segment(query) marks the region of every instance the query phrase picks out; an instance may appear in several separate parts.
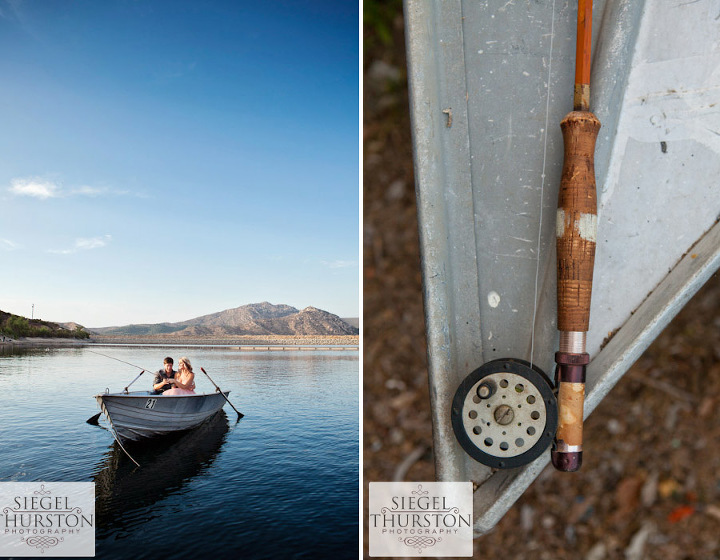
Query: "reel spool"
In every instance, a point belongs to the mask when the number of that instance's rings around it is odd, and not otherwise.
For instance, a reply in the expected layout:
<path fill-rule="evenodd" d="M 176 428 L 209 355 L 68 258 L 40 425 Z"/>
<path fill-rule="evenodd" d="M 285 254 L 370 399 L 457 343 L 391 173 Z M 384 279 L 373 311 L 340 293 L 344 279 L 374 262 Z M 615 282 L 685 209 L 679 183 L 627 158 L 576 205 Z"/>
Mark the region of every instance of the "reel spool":
<path fill-rule="evenodd" d="M 486 363 L 468 375 L 457 390 L 452 403 L 451 420 L 456 438 L 465 451 L 475 460 L 492 468 L 505 469 L 519 467 L 531 462 L 544 452 L 552 442 L 558 425 L 558 408 L 552 385 L 547 376 L 538 368 L 522 360 L 512 359 L 498 359 Z"/>

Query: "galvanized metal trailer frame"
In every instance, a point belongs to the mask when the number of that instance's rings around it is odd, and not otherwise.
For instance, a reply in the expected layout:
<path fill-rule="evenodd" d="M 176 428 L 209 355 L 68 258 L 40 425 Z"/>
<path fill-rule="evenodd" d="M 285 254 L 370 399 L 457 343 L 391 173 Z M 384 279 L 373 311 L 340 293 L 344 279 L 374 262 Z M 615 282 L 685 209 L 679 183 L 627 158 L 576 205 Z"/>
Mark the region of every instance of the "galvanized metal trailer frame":
<path fill-rule="evenodd" d="M 573 3 L 559 0 L 519 1 L 405 0 L 406 35 L 427 335 L 436 473 L 439 480 L 472 480 L 477 486 L 474 500 L 475 536 L 488 532 L 548 464 L 549 451 L 523 468 L 494 471 L 472 460 L 457 443 L 450 423 L 450 403 L 459 384 L 473 369 L 494 358 L 512 357 L 529 360 L 551 374 L 556 347 L 554 223 L 562 155 L 559 121 L 571 108 L 575 12 Z M 598 235 L 591 325 L 587 347 L 592 359 L 587 371 L 586 418 L 652 341 L 720 265 L 720 185 L 720 116 L 712 108 L 720 99 L 720 49 L 714 45 L 720 26 L 705 4 L 646 3 L 642 0 L 595 0 L 592 107 L 602 123 L 595 160 L 598 189 Z"/>

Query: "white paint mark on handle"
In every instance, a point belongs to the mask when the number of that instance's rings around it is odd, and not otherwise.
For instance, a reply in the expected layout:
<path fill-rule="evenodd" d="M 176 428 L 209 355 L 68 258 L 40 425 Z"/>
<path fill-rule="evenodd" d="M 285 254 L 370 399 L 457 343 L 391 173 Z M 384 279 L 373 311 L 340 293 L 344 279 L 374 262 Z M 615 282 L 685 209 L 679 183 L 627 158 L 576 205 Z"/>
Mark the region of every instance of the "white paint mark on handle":
<path fill-rule="evenodd" d="M 489 292 L 489 293 L 487 297 L 489 305 L 493 308 L 496 308 L 499 304 L 501 299 L 499 294 L 494 291 Z"/>
<path fill-rule="evenodd" d="M 596 242 L 597 234 L 597 216 L 593 214 L 580 214 L 574 225 L 574 229 L 581 239 L 592 242 Z M 564 237 L 566 229 L 566 217 L 564 209 L 559 208 L 557 212 L 556 231 L 556 235 L 559 240 Z"/>
<path fill-rule="evenodd" d="M 581 214 L 579 218 L 576 222 L 575 227 L 582 239 L 595 243 L 597 235 L 597 216 L 593 214 Z"/>

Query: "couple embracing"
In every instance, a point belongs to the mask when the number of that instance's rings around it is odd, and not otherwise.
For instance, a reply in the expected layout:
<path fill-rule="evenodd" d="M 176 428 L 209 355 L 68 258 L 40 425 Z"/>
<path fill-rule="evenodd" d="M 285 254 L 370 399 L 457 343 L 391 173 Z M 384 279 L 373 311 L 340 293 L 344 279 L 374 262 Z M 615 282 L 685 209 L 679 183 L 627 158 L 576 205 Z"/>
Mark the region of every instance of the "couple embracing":
<path fill-rule="evenodd" d="M 173 370 L 174 360 L 170 357 L 164 358 L 164 367 L 155 374 L 153 385 L 154 392 L 163 396 L 180 395 L 190 395 L 195 394 L 194 390 L 195 386 L 194 379 L 194 375 L 191 364 L 188 358 L 184 357 L 180 358 L 178 365 L 178 371 Z"/>

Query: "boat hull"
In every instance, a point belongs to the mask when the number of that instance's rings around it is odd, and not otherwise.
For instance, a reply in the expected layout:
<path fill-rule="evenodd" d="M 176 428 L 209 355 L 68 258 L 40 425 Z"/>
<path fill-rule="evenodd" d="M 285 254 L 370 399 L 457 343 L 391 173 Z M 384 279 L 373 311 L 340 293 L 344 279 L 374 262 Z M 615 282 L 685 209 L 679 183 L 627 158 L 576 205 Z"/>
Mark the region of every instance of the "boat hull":
<path fill-rule="evenodd" d="M 124 441 L 134 441 L 161 436 L 194 428 L 212 416 L 222 408 L 229 392 L 191 395 L 183 395 L 163 396 L 144 391 L 138 392 L 95 395 L 99 406 L 110 422 L 118 437 Z"/>

